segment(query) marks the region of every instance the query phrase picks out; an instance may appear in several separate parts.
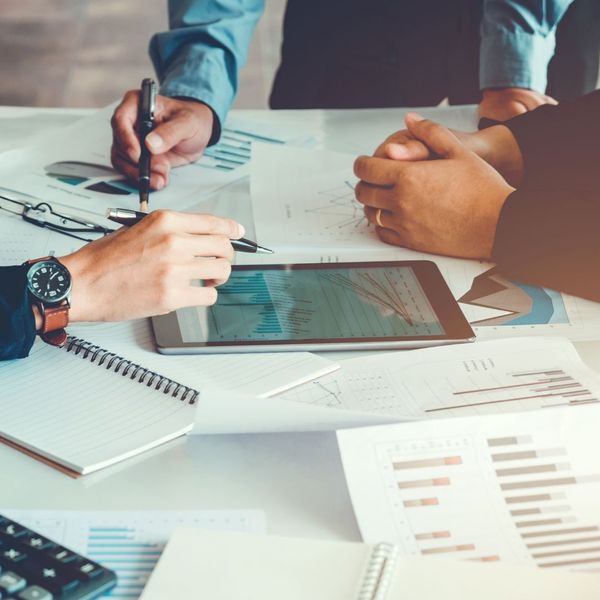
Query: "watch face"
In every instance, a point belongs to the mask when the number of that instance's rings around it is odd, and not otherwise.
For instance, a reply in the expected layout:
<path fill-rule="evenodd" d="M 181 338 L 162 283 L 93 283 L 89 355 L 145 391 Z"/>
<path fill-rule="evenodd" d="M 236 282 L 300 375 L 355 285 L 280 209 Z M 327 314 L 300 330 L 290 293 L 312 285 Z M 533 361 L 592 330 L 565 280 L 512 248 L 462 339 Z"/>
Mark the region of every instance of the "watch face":
<path fill-rule="evenodd" d="M 67 298 L 71 288 L 71 278 L 69 272 L 63 265 L 56 261 L 48 261 L 37 262 L 31 266 L 27 274 L 28 288 L 31 294 L 40 300 L 47 303 L 57 303 Z"/>

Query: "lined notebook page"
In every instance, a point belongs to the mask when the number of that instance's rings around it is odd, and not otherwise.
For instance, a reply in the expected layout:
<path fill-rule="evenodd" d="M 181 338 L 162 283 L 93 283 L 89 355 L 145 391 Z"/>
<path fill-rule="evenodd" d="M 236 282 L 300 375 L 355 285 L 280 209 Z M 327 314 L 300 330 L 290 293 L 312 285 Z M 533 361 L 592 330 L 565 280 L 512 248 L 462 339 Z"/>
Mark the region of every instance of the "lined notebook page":
<path fill-rule="evenodd" d="M 69 326 L 69 333 L 114 352 L 182 384 L 203 392 L 209 390 L 238 391 L 251 396 L 267 397 L 320 377 L 339 368 L 336 363 L 307 352 L 257 353 L 249 353 L 222 355 L 161 355 L 156 352 L 151 324 L 149 318 L 130 322 Z"/>
<path fill-rule="evenodd" d="M 0 435 L 78 472 L 88 472 L 131 456 L 189 431 L 194 421 L 194 406 L 109 370 L 82 358 L 37 341 L 28 359 L 0 362 Z"/>

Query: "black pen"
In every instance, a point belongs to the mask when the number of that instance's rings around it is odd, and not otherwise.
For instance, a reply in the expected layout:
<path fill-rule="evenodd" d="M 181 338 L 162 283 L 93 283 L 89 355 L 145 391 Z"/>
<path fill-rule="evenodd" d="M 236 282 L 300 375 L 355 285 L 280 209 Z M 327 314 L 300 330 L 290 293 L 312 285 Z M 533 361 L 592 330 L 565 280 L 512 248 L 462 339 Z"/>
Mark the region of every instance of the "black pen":
<path fill-rule="evenodd" d="M 116 223 L 127 226 L 135 225 L 148 215 L 148 213 L 119 208 L 112 208 L 107 210 L 106 218 Z M 274 254 L 273 250 L 260 246 L 256 242 L 243 238 L 230 241 L 235 251 L 251 253 Z"/>
<path fill-rule="evenodd" d="M 156 96 L 156 83 L 150 78 L 146 78 L 142 81 L 140 94 L 139 113 L 138 132 L 141 150 L 139 165 L 138 187 L 139 193 L 140 210 L 146 213 L 148 209 L 150 189 L 151 165 L 151 154 L 145 143 L 146 137 L 154 128 L 154 116 Z"/>

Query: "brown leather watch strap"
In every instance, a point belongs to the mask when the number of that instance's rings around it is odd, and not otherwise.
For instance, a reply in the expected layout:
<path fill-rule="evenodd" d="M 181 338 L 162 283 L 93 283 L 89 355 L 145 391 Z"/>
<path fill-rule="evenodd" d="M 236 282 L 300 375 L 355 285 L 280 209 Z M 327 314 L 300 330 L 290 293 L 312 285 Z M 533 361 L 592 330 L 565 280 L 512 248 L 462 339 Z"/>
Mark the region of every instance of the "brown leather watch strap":
<path fill-rule="evenodd" d="M 44 256 L 46 257 L 42 257 L 34 259 L 29 260 L 24 263 L 25 264 L 30 266 L 38 262 L 49 260 L 54 260 L 55 257 L 51 256 Z"/>
<path fill-rule="evenodd" d="M 69 321 L 69 310 L 70 306 L 68 300 L 64 300 L 61 304 L 55 307 L 46 307 L 39 305 L 43 321 L 42 328 L 40 331 L 40 337 L 47 343 L 57 346 L 63 346 L 67 339 L 67 334 L 65 330 Z"/>
<path fill-rule="evenodd" d="M 69 316 L 69 305 L 67 301 L 64 301 L 64 303 L 55 307 L 45 307 L 44 314 L 44 321 L 41 332 L 45 334 L 67 326 L 69 321 L 68 314 Z"/>
<path fill-rule="evenodd" d="M 61 347 L 67 342 L 68 334 L 64 328 L 53 331 L 45 333 L 40 333 L 40 338 L 47 343 L 52 345 Z"/>

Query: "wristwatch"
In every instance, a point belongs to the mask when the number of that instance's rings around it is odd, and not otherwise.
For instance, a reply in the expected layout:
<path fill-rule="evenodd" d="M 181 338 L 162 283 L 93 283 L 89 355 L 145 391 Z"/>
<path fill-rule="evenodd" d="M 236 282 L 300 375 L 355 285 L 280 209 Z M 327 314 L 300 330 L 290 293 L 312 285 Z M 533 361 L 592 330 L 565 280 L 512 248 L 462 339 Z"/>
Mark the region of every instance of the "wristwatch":
<path fill-rule="evenodd" d="M 55 258 L 49 256 L 28 261 L 24 264 L 29 266 L 26 277 L 28 291 L 32 300 L 38 307 L 43 321 L 39 336 L 46 342 L 56 346 L 62 346 L 66 342 L 67 334 L 65 330 L 69 320 L 70 296 L 72 285 L 72 280 L 68 269 Z"/>

